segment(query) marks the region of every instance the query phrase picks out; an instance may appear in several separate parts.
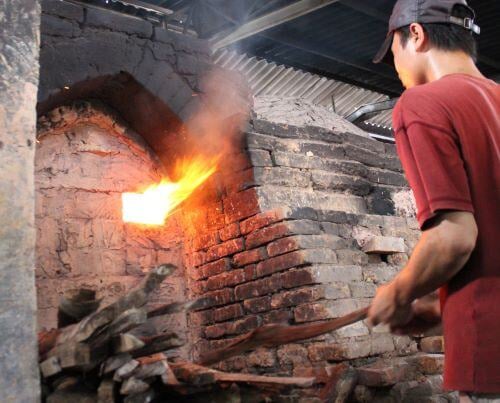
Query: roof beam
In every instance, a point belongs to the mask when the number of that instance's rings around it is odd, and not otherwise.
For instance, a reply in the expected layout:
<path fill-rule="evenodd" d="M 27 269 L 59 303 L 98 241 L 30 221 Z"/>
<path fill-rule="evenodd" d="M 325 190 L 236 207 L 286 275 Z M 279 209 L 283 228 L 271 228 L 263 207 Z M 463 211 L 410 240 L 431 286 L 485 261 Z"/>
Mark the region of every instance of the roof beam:
<path fill-rule="evenodd" d="M 269 13 L 263 16 L 254 19 L 234 29 L 221 32 L 213 36 L 210 40 L 213 50 L 217 50 L 238 41 L 302 16 L 339 1 L 340 0 L 300 0 L 296 2 Z"/>

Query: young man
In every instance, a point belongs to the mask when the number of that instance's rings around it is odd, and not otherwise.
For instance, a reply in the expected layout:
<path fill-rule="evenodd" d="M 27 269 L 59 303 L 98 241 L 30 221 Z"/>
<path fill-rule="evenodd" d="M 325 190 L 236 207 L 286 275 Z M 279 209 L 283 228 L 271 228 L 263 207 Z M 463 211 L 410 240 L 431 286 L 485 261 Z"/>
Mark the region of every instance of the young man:
<path fill-rule="evenodd" d="M 374 325 L 381 323 L 389 324 L 394 331 L 407 333 L 434 325 L 436 317 L 441 316 L 445 341 L 445 363 L 444 388 L 459 391 L 463 402 L 500 401 L 500 86 L 483 76 L 474 64 L 476 48 L 474 36 L 480 31 L 474 20 L 474 13 L 463 0 L 398 0 L 389 22 L 389 34 L 374 61 L 393 63 L 406 90 L 398 101 L 393 113 L 393 124 L 397 148 L 404 170 L 417 202 L 417 218 L 423 233 L 408 263 L 392 282 L 379 288 L 369 311 L 369 321 Z M 440 287 L 440 302 L 427 295 Z"/>

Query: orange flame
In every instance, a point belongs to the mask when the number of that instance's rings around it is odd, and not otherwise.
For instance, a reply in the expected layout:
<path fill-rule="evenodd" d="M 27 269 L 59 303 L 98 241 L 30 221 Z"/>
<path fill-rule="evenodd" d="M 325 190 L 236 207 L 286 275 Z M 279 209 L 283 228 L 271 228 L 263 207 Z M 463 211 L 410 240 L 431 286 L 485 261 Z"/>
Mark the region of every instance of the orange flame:
<path fill-rule="evenodd" d="M 217 165 L 218 157 L 210 159 L 202 157 L 181 160 L 176 164 L 175 173 L 179 181 L 173 182 L 168 179 L 164 179 L 158 184 L 150 186 L 141 193 L 122 193 L 122 203 L 123 207 L 122 211 L 123 221 L 128 222 L 152 225 L 163 225 L 167 217 L 180 203 L 186 199 L 206 180 L 216 171 Z"/>

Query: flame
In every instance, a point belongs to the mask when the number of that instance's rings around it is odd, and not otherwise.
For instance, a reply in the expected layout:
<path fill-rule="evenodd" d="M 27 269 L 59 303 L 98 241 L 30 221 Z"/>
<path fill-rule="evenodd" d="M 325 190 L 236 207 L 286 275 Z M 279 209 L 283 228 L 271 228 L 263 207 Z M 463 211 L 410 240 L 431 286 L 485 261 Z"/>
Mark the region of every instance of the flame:
<path fill-rule="evenodd" d="M 174 172 L 179 179 L 175 182 L 168 179 L 164 179 L 158 184 L 150 186 L 141 193 L 131 193 L 127 192 L 122 194 L 122 203 L 123 207 L 122 212 L 123 221 L 151 225 L 163 225 L 167 217 L 180 203 L 186 199 L 206 180 L 216 171 L 218 158 L 206 158 L 201 156 L 193 158 L 180 160 L 176 165 Z"/>

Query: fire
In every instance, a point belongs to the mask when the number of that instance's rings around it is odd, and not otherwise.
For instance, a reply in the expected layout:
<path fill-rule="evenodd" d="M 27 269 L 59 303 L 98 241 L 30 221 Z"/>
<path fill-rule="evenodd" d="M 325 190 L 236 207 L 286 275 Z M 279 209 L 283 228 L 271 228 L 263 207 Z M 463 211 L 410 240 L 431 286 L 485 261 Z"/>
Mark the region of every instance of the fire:
<path fill-rule="evenodd" d="M 174 182 L 168 179 L 164 179 L 158 184 L 150 186 L 141 193 L 122 193 L 123 217 L 123 221 L 151 225 L 160 225 L 164 224 L 167 217 L 179 204 L 190 196 L 196 188 L 197 188 L 216 171 L 218 158 L 212 158 L 196 157 L 196 158 L 180 160 L 176 165 L 175 170 L 175 176 L 180 179 Z"/>

